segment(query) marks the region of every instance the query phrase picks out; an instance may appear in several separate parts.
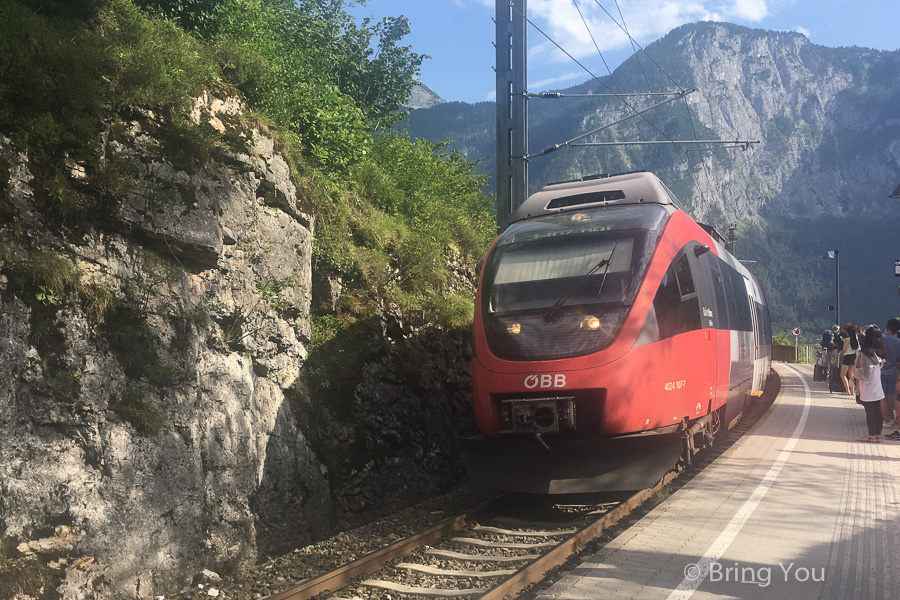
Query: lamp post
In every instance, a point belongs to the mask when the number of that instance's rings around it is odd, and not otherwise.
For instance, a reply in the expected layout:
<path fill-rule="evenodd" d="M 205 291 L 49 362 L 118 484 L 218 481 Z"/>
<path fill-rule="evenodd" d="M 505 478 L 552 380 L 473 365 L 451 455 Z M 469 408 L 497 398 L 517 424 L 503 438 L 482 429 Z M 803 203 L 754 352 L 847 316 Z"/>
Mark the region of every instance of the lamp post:
<path fill-rule="evenodd" d="M 835 260 L 835 298 L 836 302 L 835 306 L 836 314 L 836 323 L 839 327 L 843 327 L 841 323 L 840 316 L 839 287 L 839 250 L 835 249 L 835 250 L 826 252 L 822 259 L 831 259 Z"/>

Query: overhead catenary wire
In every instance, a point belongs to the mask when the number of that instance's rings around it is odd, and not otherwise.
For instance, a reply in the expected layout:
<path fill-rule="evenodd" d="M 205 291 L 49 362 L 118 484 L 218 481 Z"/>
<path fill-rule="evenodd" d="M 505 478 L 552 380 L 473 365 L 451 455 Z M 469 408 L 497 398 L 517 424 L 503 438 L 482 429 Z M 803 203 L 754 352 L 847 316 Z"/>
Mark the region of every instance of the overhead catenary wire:
<path fill-rule="evenodd" d="M 633 94 L 622 94 L 617 82 L 597 43 L 596 39 L 582 12 L 577 0 L 572 0 L 573 3 L 589 36 L 609 75 L 610 80 L 615 88 L 615 95 L 624 96 L 629 96 Z M 639 123 L 635 123 L 635 126 L 641 139 L 647 139 Z M 653 156 L 656 160 L 661 169 L 662 165 L 659 161 L 658 155 Z M 651 93 L 650 95 L 656 95 Z"/>
<path fill-rule="evenodd" d="M 568 147 L 618 146 L 623 145 L 667 145 L 688 143 L 707 144 L 722 143 L 728 146 L 711 146 L 704 148 L 693 148 L 685 149 L 684 152 L 695 151 L 702 149 L 720 149 L 724 147 L 733 148 L 740 148 L 747 149 L 752 144 L 759 143 L 759 140 L 691 140 L 687 141 L 669 140 L 652 140 L 648 141 L 628 141 L 606 142 L 594 142 L 566 143 Z"/>
<path fill-rule="evenodd" d="M 630 34 L 624 24 L 624 18 L 618 4 L 618 0 L 616 0 L 616 4 L 619 9 L 619 13 L 622 19 L 622 23 L 619 23 L 600 2 L 599 0 L 593 0 L 621 30 L 627 35 L 633 46 L 637 46 L 641 51 L 671 83 L 678 86 L 677 81 L 654 59 L 652 55 L 643 48 Z M 711 112 L 707 111 L 702 111 L 699 105 L 696 107 L 697 113 L 705 112 L 710 119 L 710 123 L 714 120 Z M 734 133 L 737 132 L 726 123 L 725 125 Z M 641 64 L 639 58 L 638 59 L 639 64 Z M 648 82 L 648 89 L 650 87 Z M 748 168 L 750 167 L 748 162 Z"/>
<path fill-rule="evenodd" d="M 577 136 L 565 142 L 546 148 L 537 154 L 529 155 L 525 158 L 529 159 L 538 156 L 543 156 L 564 147 L 570 146 L 574 142 L 603 130 L 639 116 L 651 110 L 672 102 L 685 95 L 696 90 L 692 90 L 688 92 L 682 92 L 677 96 L 651 106 L 641 111 L 634 110 L 634 114 L 630 115 L 618 120 L 587 132 Z"/>
<path fill-rule="evenodd" d="M 647 86 L 648 92 L 653 93 L 653 88 L 643 62 L 635 47 L 641 47 L 631 34 L 627 26 L 624 15 L 617 0 L 614 0 L 621 22 L 619 26 L 628 38 L 634 55 Z M 686 167 L 686 171 L 690 177 L 695 187 L 700 190 L 701 198 L 703 193 L 694 176 L 690 155 L 685 152 L 682 159 Z M 680 85 L 670 76 L 665 71 L 648 53 L 641 48 L 645 55 L 656 64 L 658 69 L 662 72 L 680 89 L 682 89 Z M 608 12 L 599 2 L 599 0 L 594 0 L 598 5 L 611 19 L 614 23 L 618 24 L 614 18 Z M 697 137 L 696 130 L 691 120 L 691 126 L 695 140 Z M 643 133 L 638 125 L 638 130 L 643 138 Z M 654 153 L 654 156 L 659 163 L 659 158 Z M 684 104 L 687 105 L 686 99 Z"/>
<path fill-rule="evenodd" d="M 652 91 L 652 86 L 646 71 L 635 47 L 640 48 L 642 52 L 670 82 L 680 88 L 675 80 L 633 37 L 628 30 L 624 16 L 617 0 L 615 1 L 621 22 L 620 24 L 598 0 L 594 0 L 607 16 L 626 34 L 631 44 L 637 61 L 648 87 L 648 91 Z M 688 167 L 687 171 L 700 195 L 701 201 L 705 201 L 703 189 L 694 176 L 690 155 L 685 151 L 684 160 Z M 706 161 L 701 158 L 700 163 L 708 185 L 712 187 L 714 180 L 709 171 Z M 696 127 L 688 103 L 685 99 L 685 107 L 693 135 L 697 137 Z M 723 197 L 721 186 L 717 186 L 719 190 L 718 196 Z"/>
<path fill-rule="evenodd" d="M 624 92 L 573 94 L 554 91 L 547 91 L 537 93 L 529 92 L 525 92 L 525 95 L 532 98 L 553 99 L 583 97 L 616 97 L 645 96 L 676 96 L 681 94 L 681 91 L 669 92 Z"/>
<path fill-rule="evenodd" d="M 653 92 L 650 82 L 639 56 L 637 58 L 649 90 L 647 93 L 612 91 L 608 85 L 526 16 L 513 6 L 512 8 L 522 16 L 524 20 L 599 83 L 611 92 L 610 94 L 576 94 L 567 95 L 557 92 L 546 92 L 539 94 L 524 93 L 528 97 L 538 97 L 546 99 L 553 99 L 565 97 L 614 96 L 622 100 L 625 107 L 633 112 L 632 116 L 594 130 L 567 142 L 549 147 L 540 153 L 523 157 L 527 160 L 538 156 L 542 156 L 564 147 L 577 147 L 631 145 L 627 142 L 612 142 L 576 144 L 572 141 L 585 137 L 628 119 L 639 116 L 660 134 L 668 138 L 664 131 L 642 116 L 648 110 L 638 111 L 624 98 L 630 96 L 670 95 L 666 92 Z M 700 146 L 690 149 L 682 149 L 683 157 L 687 167 L 686 171 L 692 179 L 702 201 L 704 197 L 703 188 L 696 179 L 688 152 L 739 147 L 745 150 L 752 144 L 759 143 L 759 140 L 697 140 L 697 130 L 689 105 L 686 100 L 685 107 L 691 128 L 694 133 L 695 140 L 687 141 L 677 141 L 669 139 L 661 143 L 670 145 L 689 144 L 719 144 L 715 146 Z M 644 53 L 664 76 L 683 92 L 683 88 L 676 81 L 631 35 L 624 23 L 624 16 L 616 0 L 616 5 L 622 20 L 621 24 L 598 0 L 593 0 L 626 35 L 632 43 L 632 49 L 636 46 Z M 610 81 L 619 88 L 581 10 L 576 0 L 572 0 L 575 7 L 610 75 Z M 706 176 L 708 186 L 715 187 L 712 180 L 707 163 L 701 159 L 701 166 Z M 639 124 L 635 124 L 641 138 L 645 138 Z M 723 195 L 719 188 L 719 196 Z M 684 98 L 686 94 L 678 96 Z"/>
<path fill-rule="evenodd" d="M 552 44 L 580 67 L 594 79 L 608 90 L 614 95 L 619 96 L 625 106 L 634 113 L 638 114 L 642 114 L 647 111 L 639 111 L 633 106 L 615 92 L 586 66 L 557 42 L 517 8 L 511 4 L 511 8 L 517 13 L 532 27 L 542 35 Z M 664 132 L 648 120 L 643 119 L 649 124 L 659 133 L 664 135 Z M 557 147 L 551 147 L 547 153 L 551 152 L 566 144 L 562 144 Z M 543 154 L 525 156 L 526 160 L 532 157 L 543 155 Z M 591 133 L 595 133 L 609 126 L 605 126 Z"/>

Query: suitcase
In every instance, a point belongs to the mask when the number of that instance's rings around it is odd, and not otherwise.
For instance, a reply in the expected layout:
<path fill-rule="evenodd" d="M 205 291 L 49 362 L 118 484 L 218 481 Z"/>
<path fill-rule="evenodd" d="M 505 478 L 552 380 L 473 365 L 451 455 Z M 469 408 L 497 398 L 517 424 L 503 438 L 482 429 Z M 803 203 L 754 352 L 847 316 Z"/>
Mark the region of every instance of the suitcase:
<path fill-rule="evenodd" d="M 831 369 L 831 373 L 829 381 L 829 391 L 833 393 L 835 392 L 840 393 L 845 392 L 843 382 L 840 376 L 840 366 L 836 366 Z"/>
<path fill-rule="evenodd" d="M 817 382 L 823 382 L 827 381 L 827 377 L 828 369 L 827 365 L 821 364 L 815 364 L 814 369 L 813 380 Z"/>

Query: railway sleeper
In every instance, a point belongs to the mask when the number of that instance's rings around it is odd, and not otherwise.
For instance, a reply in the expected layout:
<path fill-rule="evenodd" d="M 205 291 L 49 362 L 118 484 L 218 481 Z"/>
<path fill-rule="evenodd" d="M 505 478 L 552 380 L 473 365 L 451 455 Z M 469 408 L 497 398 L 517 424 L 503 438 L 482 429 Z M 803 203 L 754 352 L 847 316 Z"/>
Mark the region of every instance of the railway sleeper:
<path fill-rule="evenodd" d="M 361 584 L 368 587 L 373 587 L 407 595 L 427 597 L 446 598 L 469 597 L 471 596 L 482 595 L 491 589 L 489 588 L 450 589 L 415 586 L 380 580 L 366 580 Z"/>
<path fill-rule="evenodd" d="M 463 561 L 504 563 L 529 561 L 537 559 L 541 555 L 533 554 L 527 554 L 512 556 L 505 556 L 481 554 L 468 554 L 442 549 L 427 549 L 425 554 Z"/>
<path fill-rule="evenodd" d="M 505 569 L 488 571 L 445 569 L 416 563 L 400 563 L 396 567 L 410 570 L 432 575 L 458 577 L 465 577 L 469 578 L 482 579 L 508 576 L 516 573 L 516 569 Z"/>
<path fill-rule="evenodd" d="M 553 541 L 544 542 L 524 543 L 496 542 L 466 537 L 454 537 L 451 541 L 462 544 L 467 544 L 482 547 L 504 549 L 526 549 L 557 546 L 559 542 Z"/>
<path fill-rule="evenodd" d="M 478 526 L 473 529 L 478 532 L 491 533 L 510 536 L 535 537 L 560 537 L 574 534 L 578 530 L 574 529 L 564 529 L 548 531 L 535 531 L 513 530 L 489 526 Z"/>

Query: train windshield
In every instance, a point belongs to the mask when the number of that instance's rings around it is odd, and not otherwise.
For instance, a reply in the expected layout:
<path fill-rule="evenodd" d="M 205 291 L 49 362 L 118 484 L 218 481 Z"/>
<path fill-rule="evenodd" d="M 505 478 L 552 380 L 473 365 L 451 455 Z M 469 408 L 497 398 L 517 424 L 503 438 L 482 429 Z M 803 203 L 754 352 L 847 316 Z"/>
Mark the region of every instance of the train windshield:
<path fill-rule="evenodd" d="M 663 226 L 669 214 L 665 208 L 657 206 L 628 206 L 559 214 L 513 224 L 498 240 L 486 264 L 483 282 L 482 307 L 488 339 L 492 349 L 502 358 L 532 360 L 569 357 L 596 351 L 608 344 L 617 332 L 636 294 Z"/>
<path fill-rule="evenodd" d="M 498 257 L 490 298 L 490 312 L 498 313 L 525 310 L 561 308 L 565 306 L 605 303 L 625 304 L 634 294 L 632 272 L 634 268 L 635 244 L 641 245 L 643 235 L 627 234 L 623 235 L 561 240 L 546 243 L 524 244 L 509 248 Z"/>

